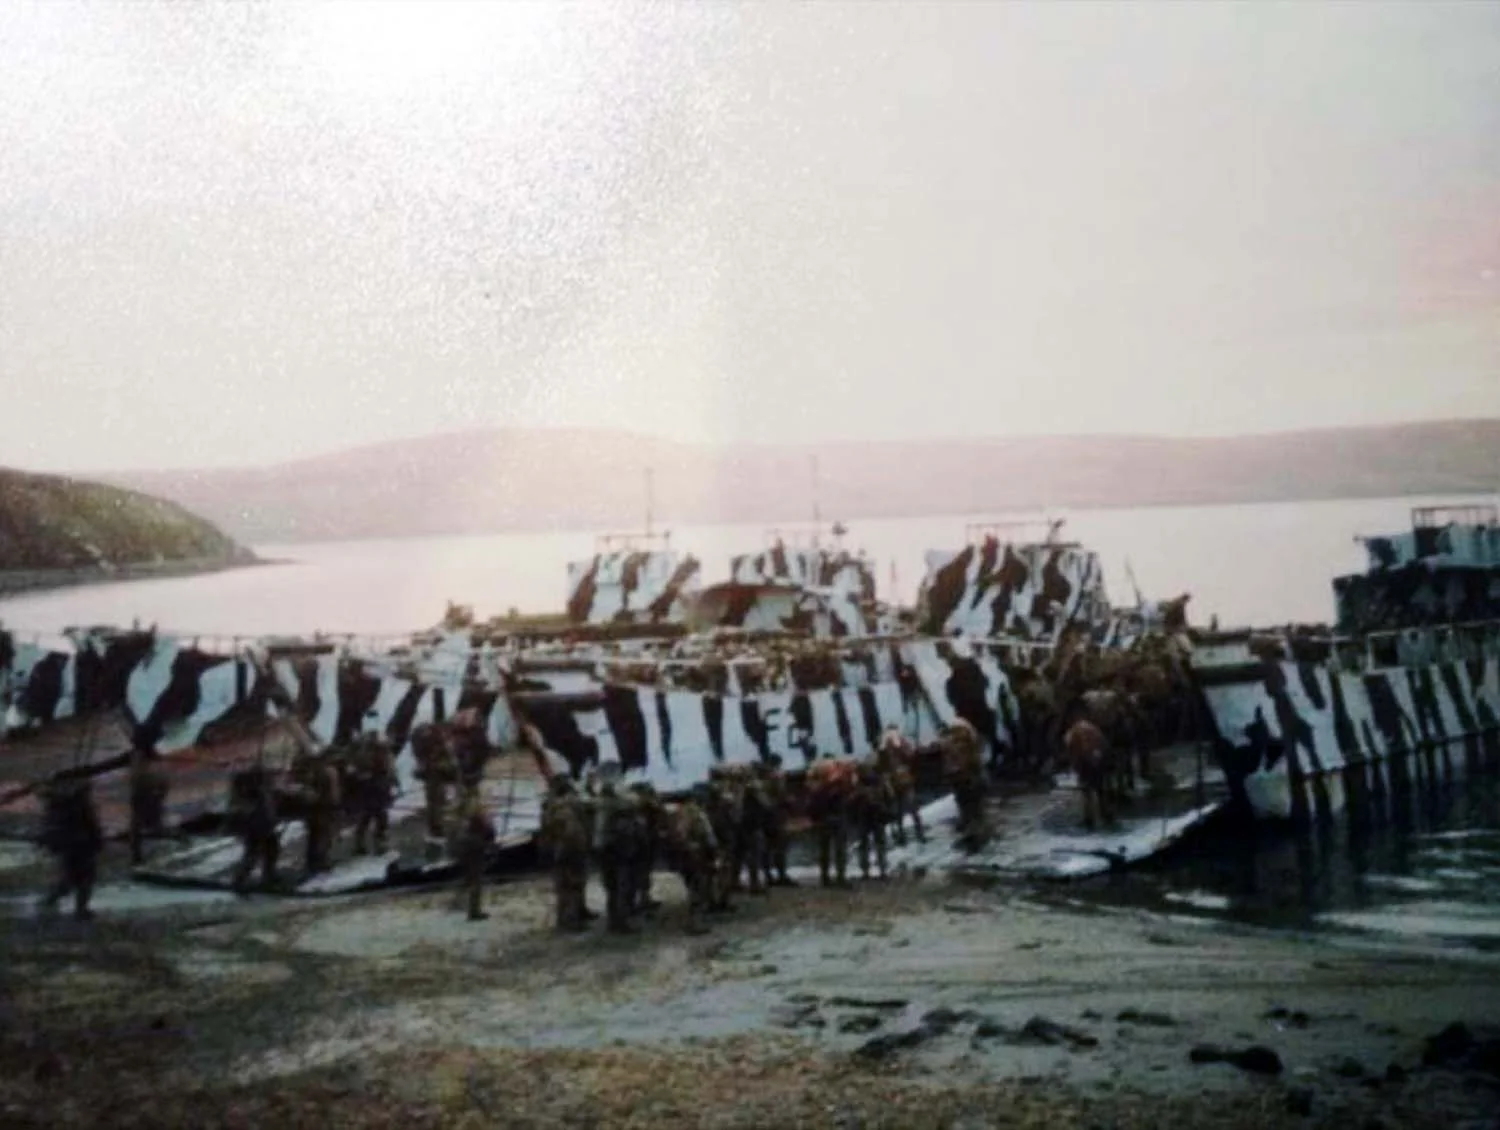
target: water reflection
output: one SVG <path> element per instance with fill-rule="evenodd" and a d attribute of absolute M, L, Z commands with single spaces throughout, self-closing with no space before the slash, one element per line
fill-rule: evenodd
<path fill-rule="evenodd" d="M 1385 819 L 1344 820 L 1301 831 L 1266 824 L 1219 826 L 1158 861 L 1103 881 L 1078 884 L 1069 894 L 1177 913 L 1189 911 L 1259 926 L 1300 929 L 1361 928 L 1460 939 L 1471 945 L 1500 946 L 1500 784 L 1489 778 L 1458 787 L 1415 790 L 1403 801 L 1393 797 Z"/>

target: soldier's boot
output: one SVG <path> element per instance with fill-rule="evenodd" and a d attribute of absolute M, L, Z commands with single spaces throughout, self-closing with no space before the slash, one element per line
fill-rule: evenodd
<path fill-rule="evenodd" d="M 830 833 L 827 829 L 819 826 L 818 833 L 819 868 L 820 884 L 823 888 L 831 885 L 831 878 L 830 873 L 832 858 L 832 841 Z"/>
<path fill-rule="evenodd" d="M 374 814 L 374 850 L 377 855 L 383 855 L 387 852 L 389 824 L 388 813 L 384 808 Z"/>
<path fill-rule="evenodd" d="M 637 905 L 638 912 L 644 915 L 651 915 L 661 908 L 662 903 L 652 897 L 653 877 L 653 869 L 645 868 L 639 878 L 637 889 Z"/>
<path fill-rule="evenodd" d="M 834 846 L 835 854 L 836 885 L 840 887 L 847 887 L 851 885 L 847 877 L 847 868 L 849 860 L 849 848 L 846 829 L 840 828 L 836 834 Z"/>
<path fill-rule="evenodd" d="M 887 846 L 885 831 L 883 826 L 876 829 L 875 838 L 875 844 L 876 858 L 879 878 L 883 880 L 888 878 L 888 869 Z"/>
<path fill-rule="evenodd" d="M 144 834 L 140 819 L 133 813 L 129 827 L 128 839 L 131 863 L 135 866 L 140 866 L 144 861 L 144 852 L 143 848 Z"/>
<path fill-rule="evenodd" d="M 425 791 L 427 834 L 430 839 L 444 840 L 446 828 L 445 817 L 445 798 L 442 788 L 428 784 Z"/>
<path fill-rule="evenodd" d="M 38 910 L 45 914 L 55 913 L 62 899 L 72 892 L 72 881 L 65 871 L 53 882 L 38 904 Z"/>
<path fill-rule="evenodd" d="M 279 885 L 278 871 L 278 864 L 280 851 L 280 841 L 277 833 L 273 830 L 260 847 L 259 855 L 262 869 L 262 884 L 267 889 L 274 889 Z"/>
<path fill-rule="evenodd" d="M 90 861 L 75 879 L 73 884 L 74 906 L 74 918 L 80 921 L 87 921 L 94 918 L 94 913 L 89 907 L 95 883 L 94 864 Z"/>
<path fill-rule="evenodd" d="M 235 867 L 231 879 L 231 890 L 241 898 L 248 897 L 248 891 L 251 860 L 248 850 L 247 850 Z"/>
<path fill-rule="evenodd" d="M 616 934 L 629 934 L 637 932 L 637 928 L 631 925 L 628 920 L 626 901 L 625 876 L 617 872 L 607 880 L 607 931 Z"/>
<path fill-rule="evenodd" d="M 751 860 L 752 872 L 752 893 L 768 894 L 772 883 L 768 838 L 764 830 L 756 831 L 752 844 Z"/>
<path fill-rule="evenodd" d="M 469 921 L 480 921 L 488 919 L 489 915 L 482 910 L 482 901 L 483 857 L 473 861 L 466 862 L 467 916 Z"/>
<path fill-rule="evenodd" d="M 304 863 L 304 869 L 308 876 L 316 875 L 319 870 L 319 842 L 321 829 L 317 818 L 307 820 L 304 824 L 304 844 L 305 848 Z"/>
<path fill-rule="evenodd" d="M 358 857 L 364 857 L 368 852 L 369 817 L 362 813 L 355 825 L 353 844 L 353 856 Z"/>
<path fill-rule="evenodd" d="M 685 931 L 689 936 L 699 936 L 709 933 L 710 929 L 704 919 L 711 900 L 707 876 L 701 874 L 685 876 L 688 896 L 687 903 L 687 920 Z"/>
<path fill-rule="evenodd" d="M 775 884 L 784 887 L 793 887 L 799 885 L 788 875 L 788 846 L 786 834 L 783 830 L 778 832 L 772 850 L 772 865 L 776 873 Z"/>
<path fill-rule="evenodd" d="M 925 844 L 927 840 L 920 813 L 920 809 L 914 797 L 911 802 L 911 814 L 916 838 L 918 843 Z"/>

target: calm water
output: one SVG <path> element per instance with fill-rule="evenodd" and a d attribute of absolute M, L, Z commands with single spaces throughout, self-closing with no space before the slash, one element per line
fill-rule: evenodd
<path fill-rule="evenodd" d="M 447 599 L 472 604 L 478 614 L 559 611 L 565 601 L 565 563 L 592 554 L 593 536 L 585 532 L 258 546 L 263 556 L 292 559 L 292 564 L 194 578 L 87 587 L 0 601 L 0 618 L 15 629 L 51 631 L 76 623 L 127 623 L 135 618 L 194 636 L 324 631 L 369 634 L 401 633 L 429 627 L 441 618 Z M 1363 554 L 1353 535 L 1401 530 L 1409 525 L 1409 508 L 1426 500 L 1389 499 L 1224 507 L 1081 511 L 1069 514 L 1065 534 L 1098 550 L 1103 559 L 1108 589 L 1115 604 L 1134 602 L 1126 563 L 1148 597 L 1163 598 L 1191 591 L 1193 621 L 1203 623 L 1216 613 L 1223 624 L 1329 620 L 1332 615 L 1331 576 L 1363 567 Z M 851 522 L 850 545 L 865 549 L 877 564 L 881 596 L 909 604 L 922 577 L 924 551 L 962 547 L 965 516 Z M 731 554 L 763 548 L 765 528 L 757 526 L 704 526 L 673 529 L 673 544 L 701 558 L 707 582 L 726 578 Z"/>
<path fill-rule="evenodd" d="M 1075 887 L 1077 897 L 1124 901 L 1168 912 L 1219 916 L 1266 925 L 1384 931 L 1500 946 L 1500 796 L 1492 782 L 1438 799 L 1360 837 L 1341 827 L 1320 840 L 1275 833 L 1208 837 L 1147 869 Z M 291 559 L 294 563 L 202 577 L 85 587 L 0 601 L 0 617 L 12 630 L 54 632 L 70 624 L 148 622 L 191 635 L 244 635 L 330 631 L 377 635 L 426 628 L 440 619 L 447 599 L 472 604 L 481 616 L 514 608 L 527 612 L 556 611 L 564 604 L 564 564 L 593 552 L 590 533 L 465 537 L 257 547 L 264 556 Z M 1146 594 L 1164 598 L 1189 590 L 1194 623 L 1216 615 L 1226 625 L 1331 619 L 1331 576 L 1363 567 L 1363 555 L 1353 536 L 1405 529 L 1410 506 L 1443 499 L 1390 499 L 1368 501 L 1074 512 L 1065 533 L 1101 552 L 1113 601 L 1131 600 L 1126 561 Z M 851 522 L 850 544 L 866 549 L 878 564 L 882 596 L 909 603 L 922 576 L 924 550 L 961 546 L 966 517 Z M 701 558 L 709 581 L 725 577 L 730 555 L 763 546 L 761 526 L 677 528 L 673 543 Z"/>
<path fill-rule="evenodd" d="M 1254 925 L 1369 935 L 1395 935 L 1500 952 L 1500 782 L 1490 778 L 1414 800 L 1407 810 L 1377 825 L 1359 829 L 1344 821 L 1318 831 L 1300 832 L 1265 825 L 1217 829 L 1145 867 L 1078 886 L 1069 896 L 1132 905 L 1172 914 L 1222 918 Z"/>

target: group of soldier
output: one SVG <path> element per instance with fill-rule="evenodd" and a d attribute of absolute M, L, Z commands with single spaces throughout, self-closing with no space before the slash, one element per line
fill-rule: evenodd
<path fill-rule="evenodd" d="M 807 819 L 817 843 L 819 882 L 824 886 L 847 886 L 851 840 L 862 876 L 887 874 L 887 828 L 904 845 L 908 818 L 919 841 L 926 842 L 915 790 L 917 750 L 892 726 L 865 759 L 821 759 L 809 765 L 800 789 L 792 790 L 778 755 L 750 765 L 717 766 L 682 799 L 669 804 L 645 781 L 622 787 L 620 764 L 604 761 L 580 789 L 566 773 L 551 775 L 538 844 L 553 873 L 558 932 L 581 933 L 597 915 L 585 903 L 586 880 L 592 862 L 604 889 L 606 929 L 614 934 L 634 932 L 633 919 L 651 915 L 660 906 L 652 897 L 653 877 L 659 864 L 679 875 L 687 891 L 687 931 L 696 935 L 707 930 L 706 916 L 730 911 L 734 893 L 766 894 L 775 886 L 795 886 L 787 865 L 793 820 L 800 814 Z M 979 735 L 961 721 L 945 731 L 940 742 L 944 780 L 958 799 L 960 836 L 975 835 L 982 826 L 985 780 Z"/>
<path fill-rule="evenodd" d="M 667 802 L 646 782 L 622 786 L 618 762 L 602 763 L 580 789 L 561 771 L 550 776 L 538 843 L 554 874 L 557 930 L 577 933 L 599 916 L 586 905 L 585 890 L 591 863 L 604 885 L 607 929 L 631 933 L 633 920 L 656 911 L 652 880 L 659 866 L 679 874 L 688 892 L 688 930 L 706 931 L 706 917 L 731 910 L 731 895 L 796 885 L 787 870 L 792 824 L 805 816 L 816 839 L 820 881 L 824 886 L 847 885 L 851 840 L 864 878 L 887 875 L 887 828 L 904 844 L 908 819 L 919 840 L 926 840 L 916 800 L 916 749 L 892 726 L 863 760 L 815 760 L 794 791 L 777 757 L 751 765 L 719 766 L 679 801 Z M 354 854 L 385 853 L 391 804 L 397 791 L 394 750 L 385 735 L 371 732 L 319 754 L 305 743 L 283 775 L 262 761 L 231 775 L 227 824 L 244 849 L 233 873 L 233 889 L 244 895 L 257 869 L 266 887 L 277 887 L 281 823 L 300 820 L 305 826 L 305 872 L 310 876 L 327 871 L 341 827 L 352 822 Z M 469 919 L 482 921 L 482 874 L 497 832 L 480 796 L 480 779 L 491 751 L 482 729 L 460 717 L 447 725 L 420 725 L 411 734 L 417 777 L 423 788 L 429 844 L 446 850 L 461 867 Z M 58 879 L 43 901 L 50 908 L 72 893 L 78 918 L 87 918 L 104 839 L 92 785 L 83 779 L 50 785 L 42 841 L 59 861 Z M 144 861 L 144 840 L 161 834 L 169 783 L 148 741 L 137 741 L 131 756 L 129 844 L 133 863 Z M 961 721 L 941 737 L 944 782 L 958 798 L 960 835 L 979 827 L 985 783 L 978 735 Z M 523 739 L 540 754 L 541 737 L 528 725 Z M 449 820 L 450 794 L 457 792 L 456 819 Z"/>
<path fill-rule="evenodd" d="M 312 877 L 332 867 L 332 849 L 343 827 L 352 823 L 354 856 L 386 853 L 390 810 L 398 790 L 394 749 L 386 734 L 371 730 L 319 754 L 306 743 L 293 758 L 285 779 L 263 763 L 237 773 L 231 780 L 229 826 L 242 840 L 243 852 L 234 874 L 234 888 L 243 894 L 258 867 L 265 885 L 276 886 L 281 821 L 302 821 L 305 829 L 305 873 Z M 480 781 L 491 750 L 482 728 L 474 719 L 462 715 L 446 724 L 424 723 L 410 733 L 416 774 L 424 789 L 429 845 L 449 852 L 462 866 L 470 893 L 470 918 L 482 918 L 478 893 L 486 852 L 495 839 L 495 829 L 480 800 Z M 456 820 L 449 821 L 450 795 L 457 793 Z"/>
<path fill-rule="evenodd" d="M 92 783 L 86 776 L 50 781 L 42 788 L 43 820 L 40 845 L 54 855 L 57 863 L 57 877 L 42 900 L 42 906 L 50 912 L 69 894 L 73 897 L 75 917 L 83 921 L 92 918 L 90 907 L 105 839 Z M 128 760 L 130 816 L 127 836 L 132 862 L 138 864 L 144 861 L 144 839 L 161 834 L 169 781 L 157 763 L 150 741 L 136 740 Z"/>

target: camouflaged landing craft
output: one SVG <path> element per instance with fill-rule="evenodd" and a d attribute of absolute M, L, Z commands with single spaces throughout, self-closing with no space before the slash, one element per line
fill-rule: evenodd
<path fill-rule="evenodd" d="M 933 636 L 1013 637 L 1025 640 L 1055 642 L 1067 628 L 1085 628 L 1096 640 L 1106 636 L 1112 618 L 1099 554 L 1076 543 L 1056 540 L 1064 520 L 1049 521 L 1043 540 L 1003 540 L 1022 530 L 1038 528 L 1040 520 L 975 523 L 965 527 L 965 547 L 959 551 L 935 550 L 926 552 L 926 572 L 917 597 L 918 631 Z"/>
<path fill-rule="evenodd" d="M 1337 623 L 1333 634 L 1295 630 L 1196 633 L 1191 664 L 1217 728 L 1219 757 L 1231 786 L 1257 816 L 1300 820 L 1391 803 L 1500 761 L 1500 524 L 1494 504 L 1414 508 L 1410 532 L 1362 539 L 1369 559 L 1366 571 L 1333 579 Z"/>
<path fill-rule="evenodd" d="M 612 534 L 599 536 L 592 558 L 567 564 L 567 620 L 574 625 L 661 625 L 681 623 L 697 591 L 700 563 L 690 554 L 682 556 L 670 548 L 670 533 L 654 534 L 648 531 L 641 534 Z"/>
<path fill-rule="evenodd" d="M 696 631 L 733 628 L 754 632 L 793 632 L 823 639 L 885 635 L 894 627 L 894 614 L 878 602 L 873 564 L 864 552 L 849 552 L 841 545 L 846 529 L 836 523 L 827 535 L 820 526 L 767 530 L 764 550 L 735 556 L 730 561 L 730 579 L 700 592 L 688 620 Z"/>

